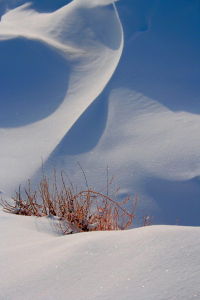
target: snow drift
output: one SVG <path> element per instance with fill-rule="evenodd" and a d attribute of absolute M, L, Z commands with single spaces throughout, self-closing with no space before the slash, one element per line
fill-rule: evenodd
<path fill-rule="evenodd" d="M 80 171 L 76 167 L 77 160 L 81 163 L 90 184 L 100 189 L 106 185 L 106 169 L 109 165 L 109 176 L 115 175 L 116 185 L 121 187 L 119 198 L 129 193 L 138 193 L 140 201 L 138 215 L 153 214 L 155 223 L 199 225 L 200 191 L 200 142 L 198 136 L 200 127 L 199 82 L 200 74 L 199 1 L 122 0 L 117 3 L 120 19 L 113 0 L 35 1 L 31 5 L 25 0 L 0 0 L 0 190 L 0 196 L 8 195 L 22 182 L 30 177 L 36 181 L 42 161 L 46 171 L 67 169 L 73 182 L 80 183 Z M 123 300 L 164 300 L 200 299 L 199 227 L 162 226 L 153 226 L 125 231 L 80 233 L 75 235 L 58 236 L 52 218 L 33 218 L 6 214 L 0 210 L 0 238 L 1 242 L 0 261 L 0 299 L 33 299 Z M 125 45 L 123 56 L 124 39 L 120 18 L 125 30 Z"/>
<path fill-rule="evenodd" d="M 199 36 L 200 28 L 199 7 L 196 1 L 171 1 L 164 2 L 151 0 L 131 1 L 126 0 L 118 3 L 119 12 L 125 32 L 125 47 L 118 67 L 113 77 L 107 87 L 101 94 L 98 99 L 79 119 L 55 150 L 47 164 L 50 169 L 54 166 L 60 169 L 66 169 L 72 174 L 75 182 L 79 180 L 80 172 L 75 163 L 79 161 L 85 170 L 89 181 L 92 185 L 102 188 L 103 184 L 98 177 L 105 178 L 106 166 L 110 168 L 109 173 L 115 177 L 116 185 L 122 187 L 121 194 L 135 193 L 139 194 L 139 214 L 149 214 L 154 216 L 154 222 L 172 224 L 199 225 L 200 188 L 199 176 L 200 172 L 200 144 L 198 136 L 200 127 L 199 108 L 200 49 Z"/>
<path fill-rule="evenodd" d="M 123 47 L 123 37 L 121 25 L 115 7 L 107 7 L 105 2 L 103 7 L 99 2 L 77 0 L 51 13 L 40 13 L 30 8 L 30 4 L 25 4 L 9 11 L 2 16 L 0 24 L 0 45 L 4 51 L 11 48 L 17 51 L 24 51 L 24 56 L 11 52 L 11 56 L 17 56 L 19 60 L 18 64 L 20 69 L 27 65 L 27 56 L 30 60 L 28 67 L 24 68 L 25 74 L 20 71 L 13 80 L 18 94 L 10 93 L 7 89 L 13 88 L 12 75 L 5 80 L 6 66 L 1 71 L 1 77 L 7 84 L 1 86 L 1 106 L 16 102 L 9 115 L 9 109 L 5 110 L 6 115 L 0 119 L 0 135 L 1 144 L 0 161 L 2 171 L 0 175 L 1 188 L 7 191 L 12 187 L 17 185 L 26 178 L 31 176 L 41 165 L 42 160 L 46 160 L 49 155 L 78 118 L 91 103 L 101 92 L 111 77 L 118 63 Z M 46 82 L 41 75 L 41 69 L 45 69 L 46 75 L 50 80 Z M 32 86 L 31 83 L 39 76 L 38 85 Z M 16 81 L 16 77 L 21 74 L 21 82 Z M 11 58 L 7 54 L 7 64 Z M 13 119 L 13 109 L 17 116 Z M 17 67 L 13 62 L 13 70 Z M 7 41 L 11 39 L 16 39 L 12 42 Z M 38 54 L 40 59 L 35 58 Z M 26 77 L 31 77 L 28 81 Z M 54 102 L 50 101 L 54 98 Z"/>
<path fill-rule="evenodd" d="M 112 1 L 78 0 L 52 3 L 52 9 L 44 9 L 45 4 L 37 0 L 31 5 L 24 0 L 10 1 L 0 7 L 1 18 L 0 33 L 1 68 L 0 72 L 1 92 L 0 138 L 1 142 L 0 155 L 0 188 L 8 193 L 29 177 L 38 176 L 37 171 L 43 162 L 47 171 L 54 167 L 67 170 L 76 184 L 80 182 L 80 171 L 76 166 L 78 160 L 84 169 L 91 185 L 102 188 L 107 165 L 110 169 L 110 174 L 115 176 L 117 185 L 122 187 L 120 197 L 128 193 L 137 193 L 140 199 L 139 214 L 152 214 L 156 223 L 199 225 L 198 215 L 200 194 L 200 145 L 198 134 L 200 127 L 199 111 L 200 46 L 199 39 L 200 22 L 198 1 L 178 1 L 136 0 L 116 1 L 120 18 Z M 123 39 L 121 18 L 125 32 L 125 47 L 122 57 Z M 50 7 L 49 1 L 45 1 L 46 6 Z M 13 92 L 9 91 L 12 85 Z"/>
<path fill-rule="evenodd" d="M 200 271 L 199 254 L 200 249 L 199 240 L 200 229 L 189 227 L 155 226 L 130 230 L 123 232 L 107 232 L 85 233 L 60 237 L 53 234 L 49 221 L 35 218 L 14 216 L 0 213 L 0 235 L 1 243 L 0 262 L 1 266 L 0 271 L 0 299 L 27 299 L 65 299 L 94 300 L 98 299 L 111 300 L 117 299 L 124 300 L 138 299 L 143 300 L 147 299 L 152 300 L 171 299 L 169 300 L 199 299 L 200 295 L 199 280 Z"/>

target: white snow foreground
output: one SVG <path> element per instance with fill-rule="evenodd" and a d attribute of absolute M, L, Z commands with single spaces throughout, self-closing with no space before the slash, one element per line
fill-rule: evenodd
<path fill-rule="evenodd" d="M 94 300 L 98 299 L 105 300 L 130 300 L 134 299 L 141 300 L 167 300 L 200 299 L 200 261 L 199 257 L 200 245 L 199 240 L 200 228 L 190 227 L 156 226 L 140 228 L 121 232 L 103 232 L 83 233 L 66 236 L 58 236 L 53 233 L 49 222 L 45 219 L 16 216 L 0 212 L 0 236 L 1 240 L 0 263 L 0 299 L 20 300 L 37 299 L 47 299 Z"/>

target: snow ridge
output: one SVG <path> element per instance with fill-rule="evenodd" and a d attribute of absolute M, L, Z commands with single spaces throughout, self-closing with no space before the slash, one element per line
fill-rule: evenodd
<path fill-rule="evenodd" d="M 54 112 L 43 119 L 37 122 L 16 128 L 0 128 L 0 138 L 2 146 L 0 150 L 0 162 L 1 166 L 0 179 L 2 189 L 9 191 L 10 187 L 15 187 L 26 178 L 30 177 L 41 165 L 41 160 L 45 161 L 66 133 L 72 126 L 77 119 L 102 91 L 110 79 L 113 74 L 121 56 L 123 45 L 123 36 L 122 27 L 115 7 L 111 6 L 111 9 L 103 6 L 98 6 L 94 7 L 86 4 L 94 1 L 72 1 L 67 5 L 51 13 L 39 13 L 29 8 L 28 4 L 23 5 L 6 13 L 2 18 L 0 25 L 0 39 L 3 40 L 21 38 L 38 41 L 38 48 L 41 42 L 48 46 L 53 47 L 56 55 L 57 53 L 63 57 L 66 62 L 66 77 L 68 77 L 68 82 L 66 82 L 66 92 L 61 103 Z M 38 73 L 40 70 L 40 65 L 38 65 Z M 28 110 L 26 114 L 31 114 Z M 20 107 L 18 112 L 20 116 Z M 51 137 L 48 136 L 51 131 Z M 57 92 L 59 97 L 59 89 Z"/>

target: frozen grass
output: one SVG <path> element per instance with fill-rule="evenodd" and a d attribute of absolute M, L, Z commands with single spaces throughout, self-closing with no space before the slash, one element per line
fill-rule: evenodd
<path fill-rule="evenodd" d="M 95 191 L 95 189 L 89 187 L 86 180 L 86 189 L 77 192 L 72 183 L 68 182 L 63 172 L 58 177 L 55 171 L 54 172 L 53 179 L 49 180 L 44 174 L 38 186 L 34 189 L 31 188 L 31 182 L 29 181 L 27 187 L 22 191 L 21 186 L 12 199 L 14 201 L 11 203 L 2 199 L 1 204 L 6 212 L 20 215 L 41 217 L 48 216 L 54 217 L 58 222 L 59 231 L 63 234 L 67 234 L 79 232 L 115 230 L 123 230 L 127 229 L 132 225 L 134 220 L 137 201 L 137 199 L 132 200 L 129 196 L 124 199 L 120 202 L 108 195 L 108 185 L 106 194 Z M 127 205 L 132 208 L 129 212 L 126 207 Z M 106 184 L 112 184 L 112 181 Z"/>

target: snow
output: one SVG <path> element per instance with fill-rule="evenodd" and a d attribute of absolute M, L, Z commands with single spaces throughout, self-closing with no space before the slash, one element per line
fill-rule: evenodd
<path fill-rule="evenodd" d="M 156 0 L 128 1 L 117 1 L 115 5 L 110 1 L 75 0 L 65 5 L 58 4 L 56 9 L 49 10 L 41 9 L 42 3 L 35 0 L 33 5 L 24 0 L 15 3 L 11 1 L 6 4 L 10 8 L 1 12 L 0 33 L 1 68 L 0 79 L 2 83 L 0 96 L 2 113 L 0 121 L 0 138 L 1 142 L 0 155 L 0 188 L 9 195 L 22 183 L 29 178 L 36 182 L 42 163 L 48 174 L 54 167 L 58 170 L 67 170 L 72 180 L 78 185 L 81 181 L 80 171 L 76 163 L 80 162 L 91 185 L 100 190 L 104 184 L 102 183 L 108 165 L 110 175 L 115 177 L 116 185 L 121 187 L 121 194 L 138 194 L 140 200 L 139 215 L 148 214 L 154 216 L 157 224 L 176 224 L 177 218 L 182 225 L 199 225 L 199 218 L 197 213 L 199 206 L 200 143 L 198 137 L 200 125 L 199 112 L 199 54 L 200 46 L 198 39 L 200 25 L 198 6 L 184 1 L 180 6 L 172 1 L 160 4 Z M 174 213 L 174 206 L 180 205 L 182 209 Z M 123 32 L 122 25 L 125 31 L 125 45 Z"/>
<path fill-rule="evenodd" d="M 50 173 L 53 167 L 67 170 L 74 182 L 80 182 L 80 170 L 76 166 L 78 160 L 84 169 L 91 185 L 99 189 L 104 185 L 103 180 L 108 165 L 110 175 L 115 177 L 116 185 L 122 188 L 122 194 L 127 193 L 139 195 L 139 214 L 151 214 L 157 224 L 176 224 L 178 218 L 181 225 L 199 225 L 199 215 L 195 212 L 199 209 L 200 189 L 199 175 L 200 171 L 200 145 L 198 135 L 200 126 L 199 111 L 199 93 L 200 63 L 199 54 L 200 46 L 198 37 L 200 28 L 199 17 L 199 10 L 196 3 L 180 2 L 169 1 L 165 2 L 142 0 L 144 1 L 121 1 L 117 4 L 125 33 L 125 47 L 117 69 L 108 85 L 98 98 L 78 120 L 53 152 L 45 166 Z"/>
<path fill-rule="evenodd" d="M 23 38 L 35 41 L 34 46 L 36 50 L 35 56 L 41 47 L 41 43 L 45 43 L 45 46 L 54 47 L 54 53 L 47 63 L 53 63 L 52 67 L 54 67 L 58 52 L 64 59 L 63 63 L 66 67 L 65 76 L 66 81 L 62 81 L 65 88 L 64 99 L 59 100 L 56 108 L 53 113 L 46 115 L 39 121 L 31 122 L 31 118 L 27 125 L 17 127 L 12 125 L 12 118 L 10 118 L 10 128 L 1 128 L 0 133 L 0 137 L 2 145 L 0 152 L 0 163 L 4 171 L 0 173 L 1 188 L 8 192 L 34 173 L 48 157 L 53 150 L 78 118 L 102 91 L 112 75 L 117 65 L 120 58 L 123 46 L 123 35 L 121 25 L 115 8 L 109 9 L 105 6 L 90 7 L 78 1 L 74 1 L 54 12 L 48 13 L 39 13 L 30 8 L 28 3 L 8 11 L 2 18 L 0 24 L 0 40 L 6 40 L 12 38 L 17 38 L 16 43 Z M 31 101 L 26 112 L 20 113 L 20 107 L 18 107 L 19 123 L 24 114 L 31 115 Z M 25 96 L 21 94 L 19 105 L 26 101 L 25 99 L 21 100 Z M 59 98 L 60 98 L 60 88 L 55 87 Z M 35 106 L 36 99 L 32 99 L 32 105 Z M 40 101 L 39 103 L 37 113 L 40 114 Z M 58 71 L 58 76 L 63 76 L 63 70 L 60 75 Z M 38 71 L 41 69 L 38 63 Z M 51 132 L 51 138 L 49 138 L 49 132 Z M 11 47 L 16 47 L 15 43 Z M 28 47 L 27 51 L 31 51 Z M 109 26 L 107 29 L 107 22 Z"/>
<path fill-rule="evenodd" d="M 167 224 L 132 229 L 126 231 L 81 233 L 65 236 L 59 236 L 53 219 L 26 217 L 7 214 L 0 209 L 0 299 L 19 300 L 37 299 L 120 300 L 167 300 L 200 299 L 199 214 L 200 202 L 200 146 L 199 131 L 200 127 L 199 82 L 200 75 L 199 10 L 199 1 L 117 0 L 59 0 L 55 2 L 35 0 L 31 3 L 25 0 L 0 0 L 0 197 L 8 199 L 16 188 L 30 177 L 33 183 L 38 181 L 42 166 L 48 174 L 54 166 L 58 171 L 65 169 L 76 186 L 83 183 L 77 161 L 82 166 L 90 186 L 102 191 L 106 184 L 106 169 L 114 179 L 114 186 L 119 187 L 118 197 L 137 194 L 139 198 L 136 226 L 141 225 L 140 217 L 145 215 L 153 216 L 153 224 Z M 191 226 L 171 226 L 175 224 Z"/>
<path fill-rule="evenodd" d="M 200 280 L 199 282 L 200 268 L 199 253 L 200 249 L 199 238 L 199 228 L 191 227 L 165 226 L 154 226 L 135 229 L 122 232 L 103 232 L 83 233 L 66 236 L 57 236 L 52 231 L 50 221 L 34 218 L 17 216 L 0 213 L 0 219 L 1 233 L 0 231 L 1 245 L 0 257 L 1 265 L 0 299 L 67 299 L 86 299 L 90 300 L 103 299 L 111 300 L 118 299 L 123 300 L 135 299 L 142 300 L 147 299 L 147 294 L 149 300 L 174 299 L 200 299 Z"/>

